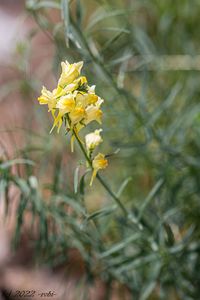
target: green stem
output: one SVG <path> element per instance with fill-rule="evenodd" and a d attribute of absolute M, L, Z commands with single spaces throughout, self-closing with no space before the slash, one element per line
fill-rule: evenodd
<path fill-rule="evenodd" d="M 73 134 L 75 137 L 79 145 L 79 146 L 81 149 L 87 161 L 88 162 L 90 167 L 92 168 L 92 163 L 88 156 L 86 151 L 82 143 L 78 137 L 77 134 L 73 128 Z"/>
<path fill-rule="evenodd" d="M 96 177 L 98 179 L 101 184 L 108 193 L 115 201 L 121 209 L 124 215 L 127 216 L 128 216 L 128 212 L 121 202 L 119 198 L 114 194 L 108 185 L 104 180 L 98 173 Z M 88 162 L 90 167 L 93 169 L 92 165 L 92 161 L 90 159 L 83 145 L 79 139 L 74 129 L 73 132 L 73 133 L 85 157 L 87 162 Z"/>
<path fill-rule="evenodd" d="M 98 173 L 96 177 L 105 189 L 116 202 L 119 206 L 123 212 L 125 216 L 128 216 L 128 212 L 121 202 L 119 198 L 115 195 L 107 184 L 102 177 L 101 177 Z"/>

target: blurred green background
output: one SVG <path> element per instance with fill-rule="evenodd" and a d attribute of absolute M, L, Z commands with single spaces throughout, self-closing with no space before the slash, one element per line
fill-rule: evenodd
<path fill-rule="evenodd" d="M 1 133 L 2 154 L 1 165 L 1 191 L 7 217 L 12 213 L 13 197 L 10 189 L 17 189 L 17 207 L 14 211 L 13 252 L 24 245 L 22 235 L 27 234 L 33 253 L 30 264 L 44 266 L 55 272 L 64 268 L 68 274 L 66 280 L 72 278 L 68 269 L 71 249 L 78 251 L 84 271 L 80 273 L 78 266 L 76 282 L 80 285 L 80 293 L 74 299 L 151 299 L 199 299 L 200 291 L 200 226 L 200 106 L 199 102 L 200 92 L 199 18 L 200 1 L 176 0 L 172 1 L 106 0 L 43 1 L 28 0 L 14 6 L 20 17 L 22 37 L 15 36 L 15 49 L 7 60 L 2 59 L 3 71 L 0 94 L 3 111 Z M 105 99 L 103 107 L 104 116 L 102 125 L 104 142 L 101 149 L 106 154 L 121 150 L 109 159 L 109 167 L 101 173 L 127 209 L 133 222 L 126 218 L 97 181 L 91 189 L 88 184 L 90 175 L 84 173 L 83 158 L 76 144 L 75 153 L 71 154 L 69 140 L 62 129 L 59 135 L 55 132 L 49 135 L 52 120 L 46 109 L 39 106 L 37 100 L 43 84 L 50 90 L 54 88 L 60 72 L 60 62 L 66 59 L 72 63 L 81 60 L 85 61 L 83 71 L 91 85 L 95 84 L 97 94 Z M 103 282 L 103 296 L 98 293 L 90 295 L 87 291 L 97 281 Z M 2 4 L 2 9 L 12 10 L 12 1 Z"/>

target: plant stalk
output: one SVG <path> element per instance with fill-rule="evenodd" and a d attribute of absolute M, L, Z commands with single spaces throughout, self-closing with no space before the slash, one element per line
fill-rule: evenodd
<path fill-rule="evenodd" d="M 115 201 L 122 211 L 123 213 L 126 217 L 128 216 L 128 212 L 124 206 L 121 202 L 120 200 L 114 193 L 110 188 L 106 182 L 104 180 L 98 173 L 96 177 L 101 184 L 108 193 Z M 86 159 L 86 160 L 91 168 L 93 169 L 92 164 L 92 162 L 87 153 L 83 145 L 79 139 L 77 135 L 77 134 L 73 128 L 73 133 L 78 143 L 80 148 L 84 155 Z"/>

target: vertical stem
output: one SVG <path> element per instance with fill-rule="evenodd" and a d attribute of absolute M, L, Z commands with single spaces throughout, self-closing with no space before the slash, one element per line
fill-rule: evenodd
<path fill-rule="evenodd" d="M 114 194 L 108 185 L 104 180 L 98 173 L 96 177 L 104 188 L 110 195 L 115 201 L 121 209 L 124 215 L 127 216 L 128 216 L 128 212 L 121 202 L 119 198 Z M 89 164 L 90 167 L 93 168 L 92 166 L 92 162 L 88 156 L 86 151 L 83 145 L 79 139 L 74 129 L 73 132 L 73 133 L 86 159 Z"/>
<path fill-rule="evenodd" d="M 85 157 L 91 168 L 92 168 L 92 163 L 88 156 L 86 151 L 82 143 L 78 137 L 76 132 L 73 128 L 73 134 L 75 137 L 79 145 L 79 146 L 81 149 Z"/>

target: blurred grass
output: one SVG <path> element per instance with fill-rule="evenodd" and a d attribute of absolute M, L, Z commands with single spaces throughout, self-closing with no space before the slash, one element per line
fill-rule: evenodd
<path fill-rule="evenodd" d="M 88 188 L 88 174 L 74 173 L 76 166 L 76 158 L 70 156 L 68 142 L 63 133 L 48 135 L 51 122 L 36 104 L 32 104 L 34 117 L 37 121 L 38 129 L 36 134 L 28 132 L 27 146 L 19 151 L 15 156 L 35 161 L 35 165 L 27 164 L 23 169 L 22 176 L 14 175 L 11 167 L 16 161 L 3 161 L 1 165 L 1 192 L 9 205 L 8 189 L 12 184 L 16 185 L 20 191 L 20 202 L 18 208 L 16 234 L 14 240 L 16 247 L 20 242 L 20 234 L 24 218 L 25 211 L 31 211 L 32 219 L 29 230 L 35 232 L 39 238 L 34 242 L 35 255 L 34 262 L 55 267 L 68 263 L 67 250 L 74 248 L 79 250 L 85 265 L 85 275 L 90 282 L 99 277 L 112 288 L 113 281 L 127 287 L 130 299 L 199 299 L 200 204 L 199 200 L 200 190 L 199 156 L 200 150 L 200 110 L 199 99 L 200 91 L 200 73 L 194 70 L 176 70 L 176 58 L 171 71 L 165 71 L 161 68 L 149 69 L 149 62 L 143 58 L 149 55 L 159 59 L 160 55 L 189 55 L 194 56 L 199 54 L 199 34 L 198 21 L 200 9 L 199 1 L 189 2 L 185 0 L 167 1 L 66 1 L 42 1 L 26 0 L 26 11 L 33 17 L 38 26 L 38 31 L 45 31 L 54 47 L 54 59 L 49 62 L 56 77 L 60 69 L 60 61 L 67 59 L 71 62 L 81 60 L 85 61 L 84 70 L 90 83 L 97 85 L 97 93 L 105 99 L 103 127 L 105 150 L 108 154 L 120 147 L 121 151 L 110 160 L 110 165 L 104 174 L 115 192 L 119 191 L 121 200 L 131 213 L 134 223 L 130 223 L 120 212 L 96 182 L 93 189 Z M 28 79 L 28 90 L 26 87 L 26 98 L 36 98 L 35 91 L 39 93 L 42 83 L 31 75 Z M 25 66 L 28 58 L 21 49 Z M 60 16 L 58 21 L 53 21 L 54 14 Z M 22 87 L 27 80 L 26 76 L 21 82 Z M 80 160 L 78 149 L 74 155 Z"/>

